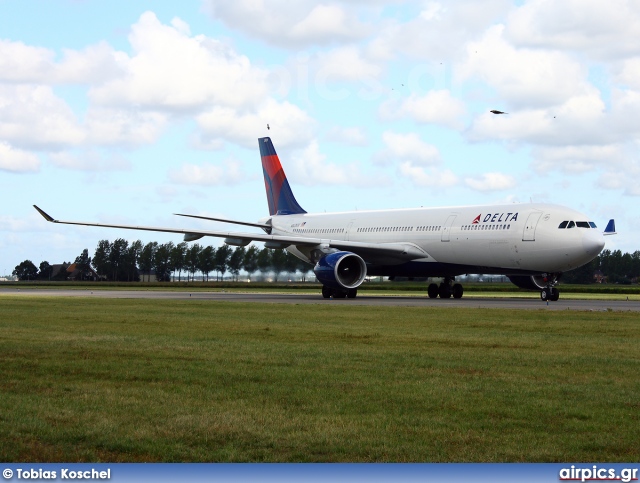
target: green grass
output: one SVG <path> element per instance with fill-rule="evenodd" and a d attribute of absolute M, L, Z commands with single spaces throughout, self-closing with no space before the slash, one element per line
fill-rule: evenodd
<path fill-rule="evenodd" d="M 492 461 L 640 461 L 640 319 L 637 313 L 400 308 L 311 305 L 243 304 L 190 300 L 181 301 L 1 296 L 0 305 L 0 461 L 396 461 Z"/>

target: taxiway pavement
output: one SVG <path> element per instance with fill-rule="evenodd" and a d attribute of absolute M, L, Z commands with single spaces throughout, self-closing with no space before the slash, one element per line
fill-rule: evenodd
<path fill-rule="evenodd" d="M 0 288 L 0 295 L 48 296 L 53 297 L 93 297 L 117 299 L 127 299 L 203 300 L 248 303 L 349 305 L 364 306 L 430 307 L 511 309 L 552 310 L 607 311 L 629 311 L 640 312 L 640 300 L 582 300 L 565 298 L 555 302 L 545 302 L 535 298 L 498 297 L 494 298 L 466 295 L 461 299 L 430 299 L 425 296 L 385 296 L 364 294 L 352 299 L 323 299 L 320 294 L 281 294 L 277 293 L 201 291 L 117 290 L 98 290 L 38 289 Z"/>

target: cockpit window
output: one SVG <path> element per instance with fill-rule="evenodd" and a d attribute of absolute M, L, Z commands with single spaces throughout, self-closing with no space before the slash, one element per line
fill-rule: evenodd
<path fill-rule="evenodd" d="M 590 226 L 588 222 L 584 221 L 580 221 L 576 222 L 577 227 L 582 228 L 590 228 Z"/>
<path fill-rule="evenodd" d="M 595 228 L 593 229 L 597 228 L 596 224 L 593 222 L 589 222 L 589 226 L 590 224 L 591 228 Z"/>
<path fill-rule="evenodd" d="M 559 226 L 558 228 L 560 229 L 564 229 L 566 228 L 568 223 L 570 222 L 568 221 L 563 221 Z"/>
<path fill-rule="evenodd" d="M 568 228 L 573 228 L 575 227 L 575 223 L 574 221 L 570 221 L 567 227 Z"/>

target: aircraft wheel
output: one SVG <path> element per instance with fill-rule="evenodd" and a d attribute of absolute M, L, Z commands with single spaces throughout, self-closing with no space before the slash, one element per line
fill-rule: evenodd
<path fill-rule="evenodd" d="M 333 294 L 333 297 L 339 299 L 347 298 L 346 297 L 348 292 L 340 290 L 335 290 Z"/>
<path fill-rule="evenodd" d="M 439 295 L 441 299 L 448 298 L 446 299 L 451 298 L 451 294 L 452 295 L 450 286 L 447 284 L 441 283 L 439 289 Z"/>
<path fill-rule="evenodd" d="M 462 298 L 463 294 L 463 288 L 461 284 L 454 284 L 453 287 L 453 296 L 455 299 L 459 299 Z"/>
<path fill-rule="evenodd" d="M 357 295 L 357 289 L 349 289 L 346 294 L 347 298 L 355 298 Z"/>
<path fill-rule="evenodd" d="M 322 294 L 323 298 L 328 299 L 330 298 L 333 293 L 333 290 L 323 285 L 322 290 Z"/>
<path fill-rule="evenodd" d="M 557 301 L 559 298 L 559 290 L 555 288 L 552 288 L 550 289 L 549 300 L 553 301 Z"/>
<path fill-rule="evenodd" d="M 432 283 L 428 286 L 428 290 L 427 290 L 429 298 L 434 299 L 438 297 L 439 290 L 437 284 L 433 283 Z"/>
<path fill-rule="evenodd" d="M 541 290 L 540 295 L 542 301 L 548 301 L 549 299 L 549 292 L 547 288 Z"/>

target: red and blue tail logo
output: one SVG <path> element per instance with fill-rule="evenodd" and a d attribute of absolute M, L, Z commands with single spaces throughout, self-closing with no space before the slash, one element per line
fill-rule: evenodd
<path fill-rule="evenodd" d="M 269 209 L 270 215 L 277 215 L 300 214 L 307 212 L 300 207 L 293 194 L 272 142 L 268 136 L 264 138 L 259 138 L 259 145 Z"/>

